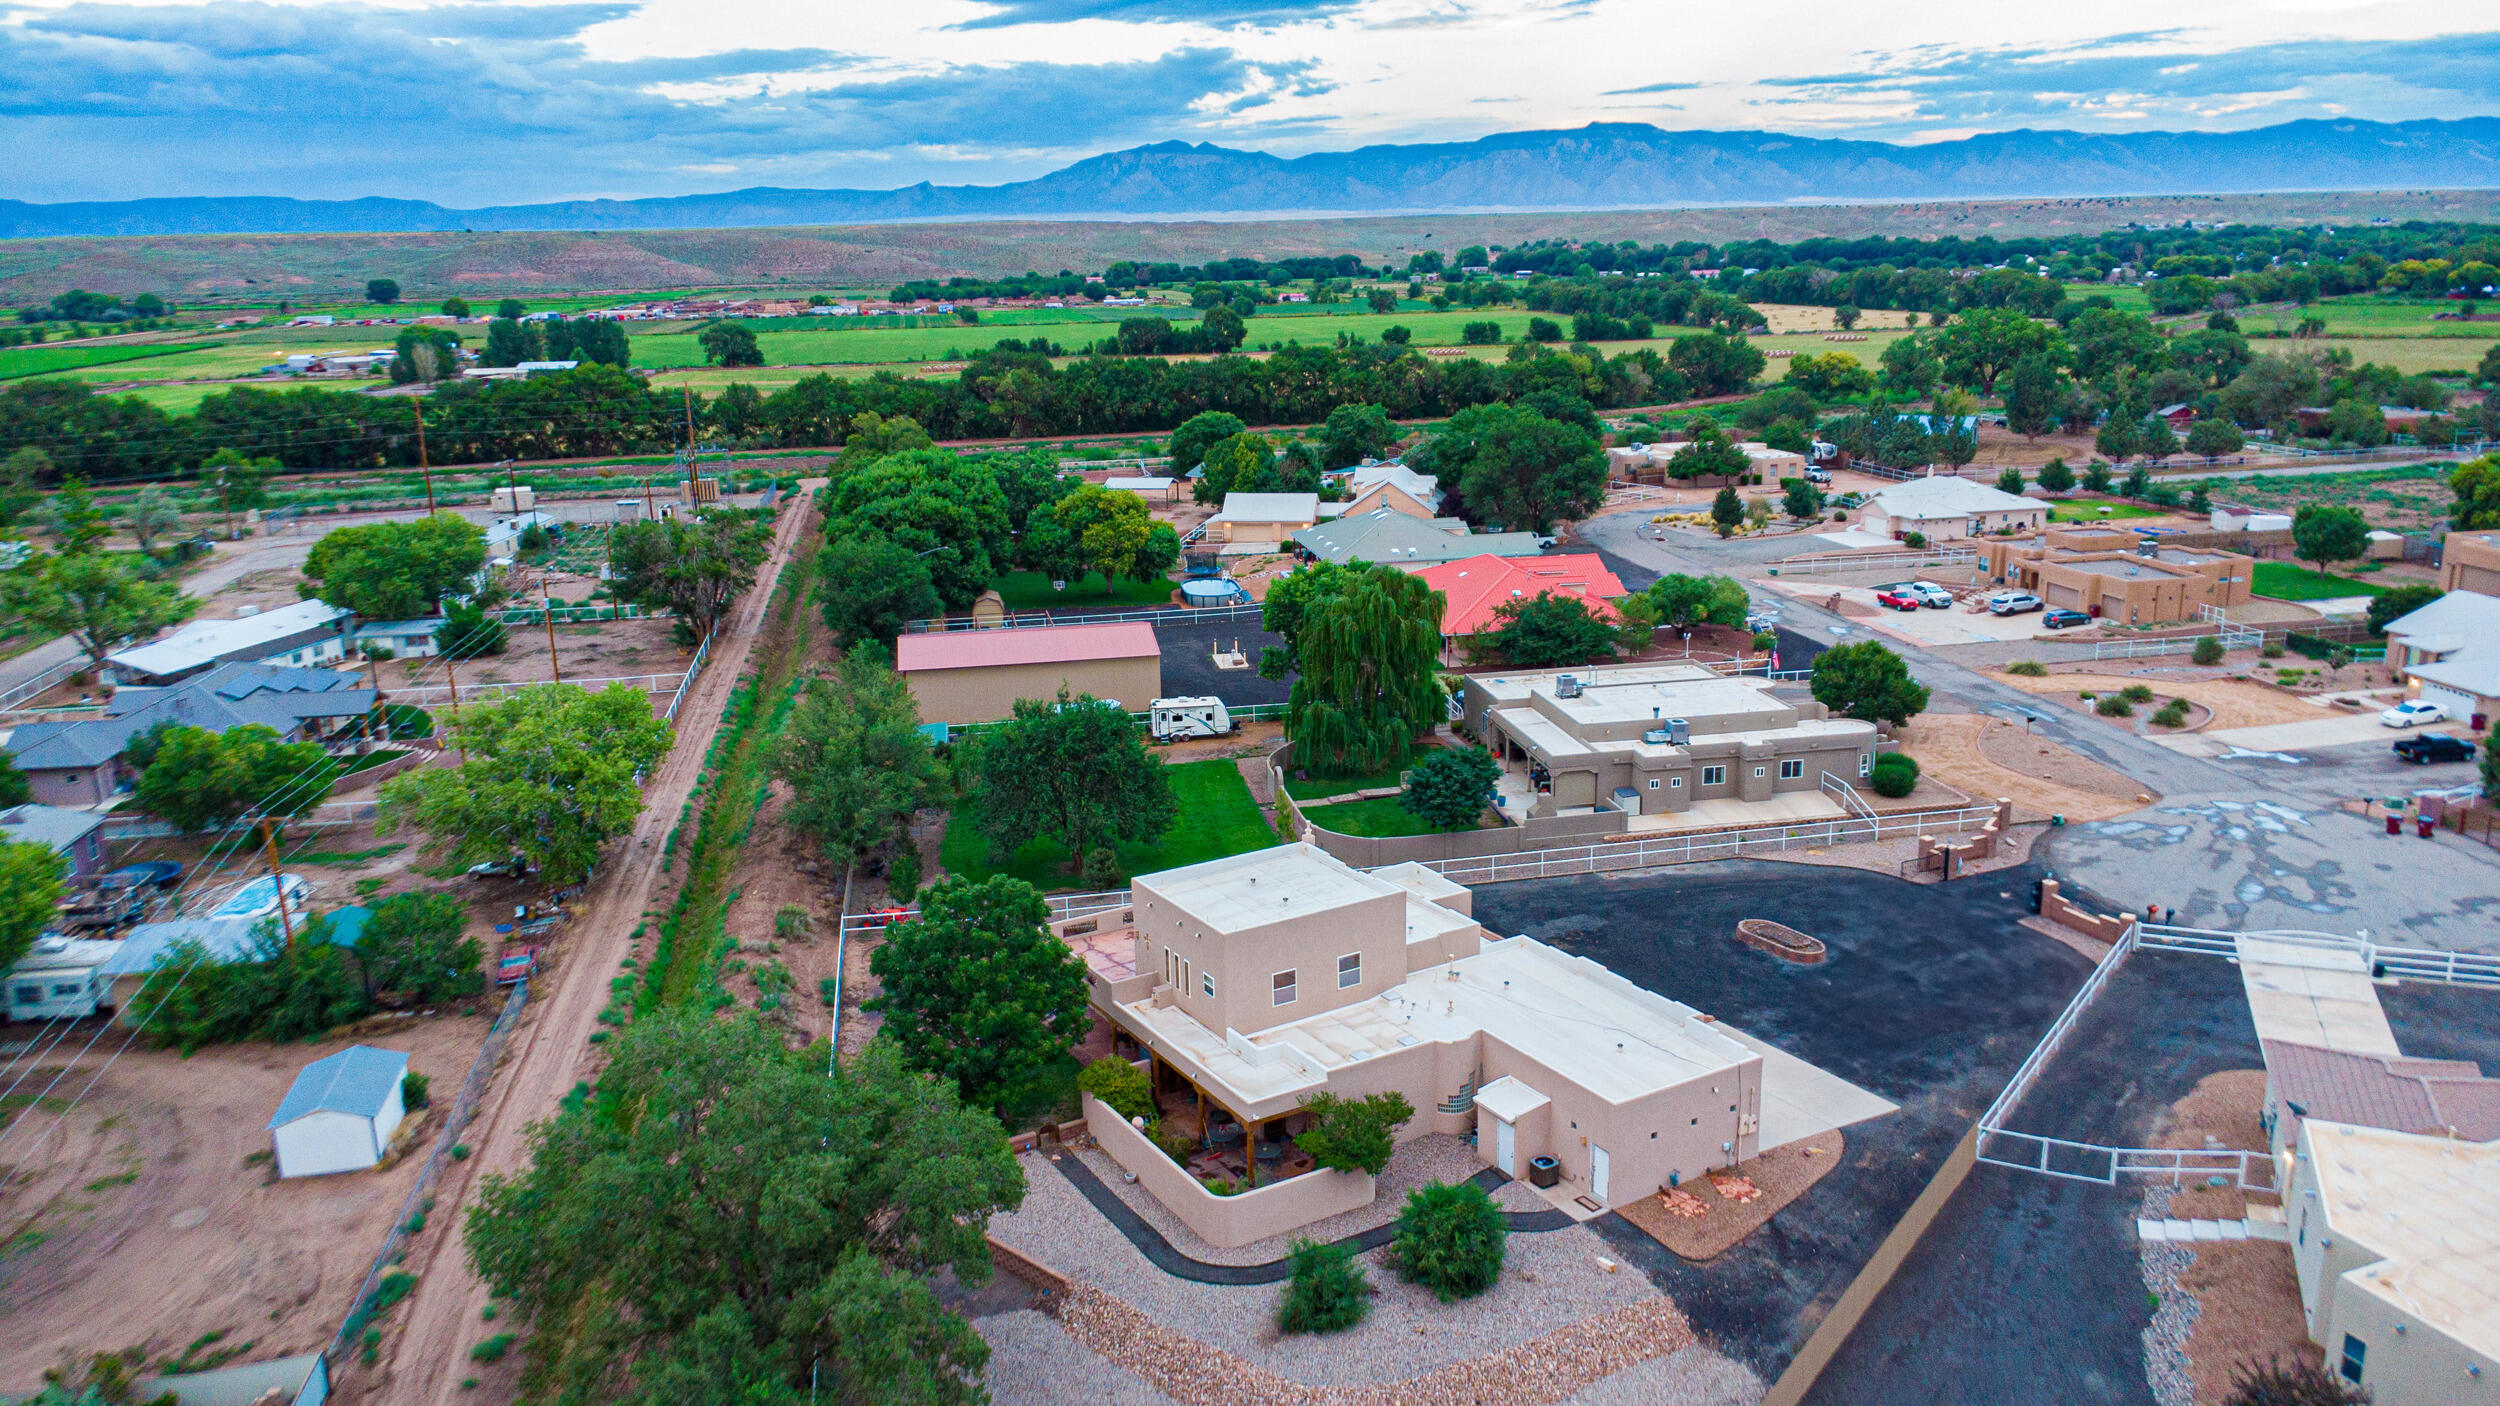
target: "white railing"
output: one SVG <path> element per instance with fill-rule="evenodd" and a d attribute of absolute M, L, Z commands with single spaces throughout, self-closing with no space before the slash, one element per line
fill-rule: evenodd
<path fill-rule="evenodd" d="M 1046 895 L 1051 921 L 1056 922 L 1127 908 L 1132 904 L 1131 890 Z M 906 905 L 875 912 L 842 914 L 838 931 L 843 937 L 881 929 L 891 924 L 917 919 L 921 910 L 917 905 Z"/>
<path fill-rule="evenodd" d="M 1656 835 L 1636 841 L 1561 847 L 1422 863 L 1456 882 L 1476 884 L 1623 871 L 1665 865 L 1737 857 L 1750 850 L 1772 850 L 1899 838 L 1978 828 L 1996 815 L 1995 805 L 1985 805 L 1885 814 L 1872 820 L 1850 817 L 1728 831 Z"/>
<path fill-rule="evenodd" d="M 938 633 L 997 628 L 1027 628 L 1068 625 L 1115 623 L 1174 623 L 1186 621 L 1233 620 L 1259 617 L 1263 608 L 1256 602 L 1206 607 L 1152 607 L 1143 609 L 1084 612 L 1039 611 L 1019 612 L 986 621 L 968 617 L 941 617 L 908 622 L 902 627 L 905 633 Z"/>
<path fill-rule="evenodd" d="M 1969 548 L 1941 548 L 1923 551 L 1879 552 L 1855 557 L 1791 557 L 1772 563 L 1771 570 L 1780 575 L 1804 575 L 1877 569 L 1904 570 L 1971 564 L 1978 560 L 1978 552 Z"/>
<path fill-rule="evenodd" d="M 553 611 L 558 625 L 642 619 L 667 618 L 674 613 L 666 610 L 653 610 L 637 604 L 554 606 Z M 491 613 L 490 617 L 504 624 L 542 625 L 549 611 L 544 607 L 520 606 L 507 608 Z"/>
<path fill-rule="evenodd" d="M 1155 457 L 1133 457 L 1102 460 L 1076 459 L 1060 459 L 1056 467 L 1061 470 L 1134 470 L 1140 473 L 1156 468 L 1169 468 L 1174 461 L 1170 456 Z"/>
<path fill-rule="evenodd" d="M 2105 640 L 2090 643 L 2090 659 L 2130 658 L 2191 653 L 2200 639 L 2214 636 L 2198 635 L 2153 639 Z"/>
<path fill-rule="evenodd" d="M 2004 1122 L 2017 1109 L 2045 1067 L 2089 1007 L 2096 1001 L 2136 947 L 2141 924 L 2132 922 L 2098 964 L 1982 1116 L 1978 1125 L 1978 1154 L 1981 1161 L 1990 1161 L 1991 1139 L 2002 1132 Z"/>
<path fill-rule="evenodd" d="M 2151 1148 L 2119 1148 L 2024 1133 L 1982 1130 L 1979 1161 L 2056 1178 L 2113 1186 L 2126 1177 L 2168 1181 L 2176 1185 L 2223 1175 L 2244 1191 L 2274 1192 L 2274 1160 L 2263 1150 Z"/>
<path fill-rule="evenodd" d="M 654 694 L 681 690 L 691 677 L 690 672 L 581 679 L 568 677 L 562 682 L 593 691 L 621 684 L 632 686 Z M 498 681 L 459 684 L 456 691 L 461 703 L 480 702 L 550 682 L 546 680 Z M 450 700 L 455 690 L 448 683 L 385 690 L 389 702 L 415 704 Z"/>
<path fill-rule="evenodd" d="M 662 714 L 665 721 L 674 722 L 689 690 L 698 678 L 708 659 L 708 653 L 713 636 L 706 635 L 679 681 L 668 705 Z"/>
<path fill-rule="evenodd" d="M 44 670 L 25 682 L 0 692 L 0 709 L 12 708 L 19 703 L 37 696 L 89 664 L 85 654 L 73 654 L 70 658 Z"/>
<path fill-rule="evenodd" d="M 1833 796 L 1847 812 L 1864 819 L 1880 824 L 1880 818 L 1848 781 L 1826 770 L 1820 773 L 1819 788 L 1827 795 Z"/>
<path fill-rule="evenodd" d="M 2237 958 L 2240 937 L 2262 938 L 2266 943 L 2348 954 L 2376 976 L 2500 989 L 2500 955 L 2379 944 L 2366 937 L 2293 930 L 2242 933 L 2158 924 L 2140 924 L 2139 947 Z"/>

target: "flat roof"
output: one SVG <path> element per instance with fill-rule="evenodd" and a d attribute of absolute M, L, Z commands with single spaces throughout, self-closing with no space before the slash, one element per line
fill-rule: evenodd
<path fill-rule="evenodd" d="M 896 673 L 904 674 L 945 670 L 1078 662 L 1160 656 L 1160 648 L 1152 625 L 1142 622 L 969 630 L 903 635 L 897 639 Z"/>
<path fill-rule="evenodd" d="M 2356 952 L 2243 934 L 2237 941 L 2239 960 L 2253 1021 L 2260 1042 L 2279 1042 L 2353 1054 L 2401 1056 L 2366 966 Z"/>
<path fill-rule="evenodd" d="M 2303 1126 L 2320 1200 L 2332 1228 L 2384 1257 L 2343 1276 L 2360 1291 L 2382 1301 L 2393 1314 L 2444 1334 L 2486 1359 L 2500 1357 L 2500 1142 L 2472 1142 L 2313 1120 Z"/>
<path fill-rule="evenodd" d="M 1139 910 L 1151 910 L 1157 900 L 1171 904 L 1221 932 L 1237 932 L 1385 896 L 1406 896 L 1409 891 L 1397 884 L 1349 866 L 1315 846 L 1298 842 L 1140 876 L 1134 880 Z"/>
<path fill-rule="evenodd" d="M 2116 579 L 2140 579 L 2150 576 L 2174 580 L 2181 579 L 2186 574 L 2157 560 L 2131 554 L 2122 558 L 2099 558 L 2075 559 L 2051 564 L 2095 575 Z"/>
<path fill-rule="evenodd" d="M 153 676 L 169 675 L 218 662 L 235 653 L 266 645 L 331 624 L 350 614 L 345 609 L 312 598 L 253 615 L 195 622 L 168 638 L 114 653 L 107 660 L 114 665 Z"/>

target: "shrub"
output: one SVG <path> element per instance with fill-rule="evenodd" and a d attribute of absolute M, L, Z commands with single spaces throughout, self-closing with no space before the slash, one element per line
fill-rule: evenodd
<path fill-rule="evenodd" d="M 1903 753 L 1894 752 L 1877 756 L 1873 761 L 1868 778 L 1869 786 L 1880 796 L 1896 799 L 1908 796 L 1915 788 L 1919 773 L 1918 766 L 1914 759 Z"/>
<path fill-rule="evenodd" d="M 1507 1224 L 1487 1193 L 1472 1183 L 1434 1183 L 1412 1191 L 1397 1220 L 1391 1253 L 1400 1276 L 1431 1290 L 1445 1303 L 1483 1293 L 1496 1282 L 1503 1262 Z"/>
<path fill-rule="evenodd" d="M 2045 677 L 2049 672 L 2045 664 L 2038 661 L 2020 660 L 2008 664 L 2003 671 L 2011 675 L 2026 677 Z"/>
<path fill-rule="evenodd" d="M 409 1111 L 425 1108 L 430 1100 L 430 1080 L 428 1076 L 411 1071 L 404 1075 L 401 1088 L 404 1107 Z"/>
<path fill-rule="evenodd" d="M 1459 829 L 1475 827 L 1501 770 L 1491 754 L 1477 747 L 1442 747 L 1426 752 L 1410 773 L 1400 806 L 1440 829 Z"/>
<path fill-rule="evenodd" d="M 2279 659 L 2285 657 L 2285 649 L 2281 644 L 2269 644 L 2263 645 L 2260 652 L 2263 659 Z"/>
<path fill-rule="evenodd" d="M 1077 1082 L 1079 1089 L 1094 1096 L 1124 1118 L 1154 1118 L 1157 1111 L 1148 1074 L 1116 1056 L 1108 1055 L 1092 1062 L 1079 1071 Z"/>
<path fill-rule="evenodd" d="M 2095 704 L 2095 711 L 2101 716 L 2114 718 L 2132 716 L 2134 712 L 2134 705 L 2122 695 L 2112 694 L 2100 697 Z"/>
<path fill-rule="evenodd" d="M 1915 531 L 1905 532 L 1902 540 L 1906 546 L 1914 550 L 1923 548 L 1928 544 L 1925 534 Z"/>
<path fill-rule="evenodd" d="M 1083 879 L 1096 890 L 1108 890 L 1119 882 L 1120 872 L 1117 856 L 1110 847 L 1096 847 L 1085 854 L 1083 865 Z"/>
<path fill-rule="evenodd" d="M 1291 1251 L 1292 1278 L 1278 1311 L 1278 1328 L 1283 1333 L 1330 1333 L 1346 1330 L 1361 1322 L 1369 1314 L 1371 1289 L 1366 1276 L 1344 1247 L 1325 1245 L 1307 1239 L 1296 1242 Z"/>
<path fill-rule="evenodd" d="M 471 1149 L 467 1143 L 458 1143 L 451 1148 L 450 1155 L 455 1162 L 464 1162 L 471 1154 Z"/>
<path fill-rule="evenodd" d="M 905 828 L 900 838 L 899 847 L 888 865 L 888 884 L 890 901 L 898 905 L 911 903 L 919 888 L 922 875 L 922 856 L 917 843 Z M 1112 865 L 1116 881 L 1116 858 Z M 1107 851 L 1096 850 L 1097 855 Z"/>
<path fill-rule="evenodd" d="M 2211 636 L 2198 639 L 2191 652 L 2192 662 L 2197 665 L 2210 667 L 2223 663 L 2225 651 L 2220 638 Z"/>
<path fill-rule="evenodd" d="M 2370 1399 L 2369 1393 L 2348 1384 L 2320 1366 L 2297 1361 L 2287 1367 L 2278 1360 L 2271 1360 L 2261 1366 L 2249 1360 L 2234 1365 L 2226 1406 L 2365 1406 Z"/>
<path fill-rule="evenodd" d="M 2139 705 L 2151 703 L 2155 696 L 2154 691 L 2146 684 L 2130 684 L 2120 690 L 2120 696 L 2130 703 Z"/>
<path fill-rule="evenodd" d="M 1376 1176 L 1382 1171 L 1394 1148 L 1394 1131 L 1412 1119 L 1415 1112 L 1406 1098 L 1394 1091 L 1351 1100 L 1323 1092 L 1303 1102 L 1303 1110 L 1313 1115 L 1314 1123 L 1295 1139 L 1319 1167 L 1340 1170 L 1360 1170 Z"/>
<path fill-rule="evenodd" d="M 2189 704 L 2183 699 L 2173 698 L 2150 716 L 2150 721 L 2155 725 L 2168 728 L 2177 728 L 2185 725 L 2190 715 Z"/>
<path fill-rule="evenodd" d="M 471 1359 L 483 1363 L 492 1363 L 500 1360 L 515 1340 L 515 1335 L 510 1333 L 499 1333 L 476 1344 L 470 1351 Z"/>

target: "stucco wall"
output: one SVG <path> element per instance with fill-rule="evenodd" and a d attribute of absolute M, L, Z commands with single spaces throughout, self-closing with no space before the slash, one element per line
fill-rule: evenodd
<path fill-rule="evenodd" d="M 28 784 L 31 798 L 36 803 L 71 809 L 85 809 L 108 802 L 113 798 L 120 765 L 118 761 L 109 761 L 99 766 L 25 771 Z"/>
<path fill-rule="evenodd" d="M 1201 1238 L 1218 1247 L 1231 1248 L 1279 1235 L 1328 1217 L 1369 1205 L 1376 1195 L 1375 1179 L 1362 1172 L 1315 1171 L 1232 1196 L 1216 1196 L 1093 1095 L 1080 1095 L 1088 1129 L 1106 1153 Z"/>
<path fill-rule="evenodd" d="M 2443 541 L 2439 585 L 2443 591 L 2465 590 L 2500 597 L 2500 535 L 2485 533 L 2470 534 L 2451 533 Z"/>
<path fill-rule="evenodd" d="M 1014 702 L 1020 699 L 1053 699 L 1063 683 L 1071 695 L 1089 694 L 1099 699 L 1116 699 L 1125 710 L 1142 713 L 1162 691 L 1160 655 L 1141 658 L 940 670 L 918 670 L 905 675 L 923 721 L 955 724 L 996 721 L 1012 716 Z"/>

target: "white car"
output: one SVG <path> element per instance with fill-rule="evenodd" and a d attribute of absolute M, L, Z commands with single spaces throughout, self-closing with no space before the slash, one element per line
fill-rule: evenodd
<path fill-rule="evenodd" d="M 2003 592 L 1988 597 L 1986 602 L 1987 608 L 1993 615 L 2006 616 L 2044 609 L 2045 603 L 2039 596 L 2022 592 Z"/>
<path fill-rule="evenodd" d="M 2380 724 L 2394 728 L 2408 728 L 2446 720 L 2447 715 L 2441 705 L 2419 700 L 2408 700 L 2386 710 L 2379 715 Z"/>
<path fill-rule="evenodd" d="M 1908 583 L 1905 591 L 1919 599 L 1925 607 L 1942 609 L 1949 608 L 1955 603 L 1951 592 L 1937 584 L 1921 580 Z"/>

